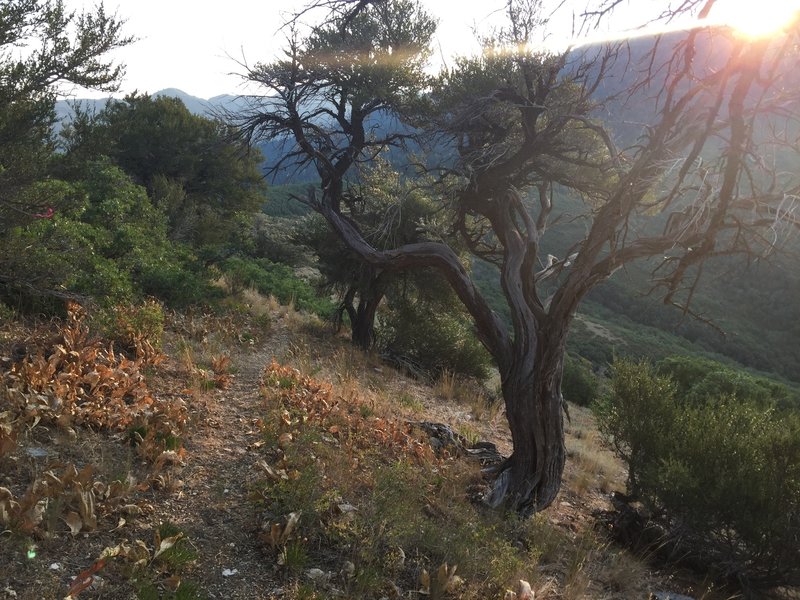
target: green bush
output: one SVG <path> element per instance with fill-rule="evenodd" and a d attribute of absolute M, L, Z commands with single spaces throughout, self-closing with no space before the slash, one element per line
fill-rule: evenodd
<path fill-rule="evenodd" d="M 382 321 L 379 333 L 383 346 L 390 348 L 393 353 L 407 357 L 419 365 L 427 373 L 436 374 L 447 371 L 486 380 L 492 363 L 491 357 L 475 336 L 471 322 L 463 310 L 452 306 L 447 310 L 432 302 L 401 302 L 395 303 Z"/>
<path fill-rule="evenodd" d="M 770 379 L 753 375 L 713 360 L 684 356 L 670 356 L 660 361 L 657 365 L 658 373 L 674 378 L 680 393 L 687 401 L 702 403 L 721 395 L 733 396 L 754 401 L 766 406 L 775 403 L 779 405 L 800 407 L 800 400 L 797 393 L 785 385 Z"/>
<path fill-rule="evenodd" d="M 612 364 L 611 371 L 610 389 L 600 397 L 593 407 L 601 434 L 621 459 L 627 463 L 629 470 L 628 491 L 636 496 L 644 494 L 640 481 L 650 468 L 657 465 L 659 458 L 666 455 L 668 444 L 674 433 L 672 427 L 678 410 L 675 398 L 677 388 L 670 378 L 657 375 L 650 363 L 645 361 L 636 363 L 628 360 L 617 360 Z"/>
<path fill-rule="evenodd" d="M 119 305 L 102 309 L 93 317 L 93 326 L 105 337 L 116 342 L 119 348 L 128 351 L 135 351 L 142 341 L 157 349 L 161 348 L 164 326 L 164 314 L 160 303 L 151 299 L 138 304 L 131 304 Z"/>
<path fill-rule="evenodd" d="M 610 389 L 595 406 L 601 432 L 629 468 L 629 492 L 641 498 L 654 514 L 665 514 L 668 528 L 693 544 L 689 551 L 700 553 L 708 564 L 751 585 L 773 586 L 800 581 L 800 416 L 795 412 L 780 412 L 764 406 L 763 399 L 733 396 L 723 392 L 707 395 L 704 402 L 678 394 L 680 387 L 671 378 L 657 373 L 649 363 L 615 362 Z"/>
<path fill-rule="evenodd" d="M 137 275 L 137 280 L 143 294 L 158 298 L 171 308 L 178 309 L 183 309 L 191 306 L 212 304 L 221 298 L 222 294 L 221 290 L 210 283 L 206 277 L 196 273 L 178 262 L 165 261 L 160 263 L 144 266 Z"/>
<path fill-rule="evenodd" d="M 219 266 L 223 273 L 227 286 L 232 294 L 238 293 L 247 287 L 252 287 L 262 294 L 275 296 L 281 303 L 288 304 L 292 301 L 297 308 L 311 312 L 323 317 L 328 317 L 333 311 L 333 304 L 329 299 L 319 296 L 310 284 L 296 276 L 291 268 L 286 265 L 273 263 L 267 259 L 248 259 L 237 257 L 232 257 L 222 262 Z"/>
<path fill-rule="evenodd" d="M 599 390 L 599 382 L 597 377 L 593 372 L 591 364 L 588 360 L 568 354 L 565 359 L 561 390 L 565 399 L 581 406 L 589 406 L 596 400 Z"/>
<path fill-rule="evenodd" d="M 11 308 L 2 302 L 0 302 L 0 324 L 11 321 L 16 317 L 16 312 Z"/>
<path fill-rule="evenodd" d="M 133 293 L 133 287 L 129 275 L 119 268 L 118 264 L 98 251 L 95 242 L 104 232 L 91 225 L 57 215 L 51 219 L 34 221 L 26 226 L 13 228 L 3 242 L 3 247 L 0 251 L 0 264 L 12 285 L 18 284 L 22 310 L 36 309 L 57 312 L 42 306 L 36 298 L 38 290 L 44 296 L 66 292 L 94 297 L 97 301 L 114 303 L 128 301 Z M 61 299 L 54 303 L 60 307 Z"/>

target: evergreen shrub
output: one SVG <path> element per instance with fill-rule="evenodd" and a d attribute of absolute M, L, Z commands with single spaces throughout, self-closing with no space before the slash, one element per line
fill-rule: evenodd
<path fill-rule="evenodd" d="M 687 554 L 696 554 L 713 569 L 752 586 L 797 585 L 800 581 L 800 416 L 796 411 L 781 411 L 757 398 L 741 397 L 722 391 L 715 395 L 706 394 L 700 403 L 690 387 L 686 391 L 669 376 L 658 374 L 650 363 L 624 360 L 613 364 L 610 389 L 595 405 L 601 434 L 629 467 L 629 492 L 643 501 L 653 515 L 661 515 L 668 533 L 681 539 Z"/>

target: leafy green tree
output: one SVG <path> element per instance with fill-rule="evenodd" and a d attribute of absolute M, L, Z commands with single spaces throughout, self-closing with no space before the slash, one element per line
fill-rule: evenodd
<path fill-rule="evenodd" d="M 119 167 L 100 161 L 84 166 L 84 179 L 76 182 L 49 180 L 34 184 L 35 191 L 47 194 L 57 209 L 51 218 L 37 220 L 10 228 L 4 243 L 4 253 L 0 258 L 0 271 L 10 274 L 10 281 L 2 295 L 13 300 L 35 291 L 34 287 L 49 290 L 49 295 L 86 297 L 106 306 L 140 299 L 147 295 L 157 296 L 171 306 L 184 306 L 208 298 L 209 284 L 193 272 L 194 257 L 181 246 L 167 238 L 166 217 L 151 204 L 144 187 L 135 184 Z"/>
<path fill-rule="evenodd" d="M 0 5 L 0 293 L 6 295 L 13 289 L 18 293 L 58 296 L 66 294 L 64 290 L 51 287 L 53 282 L 60 281 L 71 268 L 67 254 L 51 255 L 39 243 L 45 239 L 69 252 L 79 231 L 56 230 L 48 224 L 34 221 L 52 218 L 56 210 L 68 205 L 72 192 L 60 183 L 46 181 L 54 148 L 52 132 L 56 94 L 68 84 L 110 91 L 115 90 L 123 70 L 103 57 L 110 51 L 132 41 L 121 35 L 122 21 L 106 14 L 101 2 L 92 12 L 78 13 L 67 11 L 61 0 L 11 0 Z M 28 241 L 23 241 L 22 230 L 12 235 L 12 228 L 31 224 Z"/>
<path fill-rule="evenodd" d="M 697 404 L 702 404 L 713 398 L 723 395 L 734 398 L 743 398 L 766 407 L 800 408 L 800 395 L 787 386 L 777 381 L 754 375 L 713 360 L 687 356 L 670 356 L 658 362 L 656 368 L 659 374 L 672 378 L 678 386 L 678 393 L 688 401 Z"/>
<path fill-rule="evenodd" d="M 139 184 L 146 188 L 155 205 L 167 215 L 170 239 L 188 242 L 196 247 L 228 245 L 234 232 L 238 213 L 251 214 L 263 204 L 265 187 L 259 166 L 261 157 L 258 152 L 245 147 L 235 141 L 229 128 L 215 120 L 192 114 L 178 98 L 133 94 L 120 101 L 112 101 L 93 119 L 81 114 L 65 135 L 68 155 L 65 160 L 69 169 L 79 169 L 88 160 L 107 155 Z"/>
<path fill-rule="evenodd" d="M 376 159 L 363 174 L 358 184 L 351 187 L 343 199 L 345 212 L 378 247 L 389 247 L 416 242 L 435 236 L 445 235 L 437 221 L 437 211 L 442 210 L 433 201 L 429 193 L 430 181 L 404 178 L 383 159 Z M 327 287 L 335 292 L 340 300 L 337 320 L 340 324 L 346 314 L 350 324 L 353 343 L 364 350 L 370 350 L 376 340 L 375 321 L 380 306 L 388 294 L 398 299 L 401 294 L 408 299 L 407 287 L 415 285 L 416 280 L 385 269 L 377 268 L 365 263 L 343 243 L 319 216 L 306 218 L 304 224 L 296 228 L 296 238 L 313 249 L 318 258 L 318 265 Z M 428 273 L 428 278 L 439 275 Z"/>
<path fill-rule="evenodd" d="M 660 261 L 653 282 L 663 290 L 665 302 L 689 309 L 695 282 L 708 258 L 770 250 L 763 229 L 793 227 L 798 221 L 781 209 L 786 198 L 798 195 L 796 173 L 776 171 L 759 158 L 787 145 L 752 135 L 754 131 L 780 130 L 789 82 L 791 49 L 797 32 L 771 42 L 709 36 L 701 27 L 673 41 L 665 58 L 663 41 L 650 47 L 641 69 L 624 70 L 631 84 L 631 101 L 656 107 L 634 146 L 618 149 L 614 134 L 596 118 L 600 111 L 598 97 L 620 51 L 613 48 L 547 57 L 532 51 L 528 41 L 547 24 L 540 2 L 507 1 L 508 26 L 491 39 L 481 57 L 460 60 L 433 85 L 425 81 L 423 63 L 433 24 L 415 3 L 401 0 L 381 2 L 325 2 L 340 9 L 304 39 L 292 39 L 284 60 L 251 68 L 247 78 L 265 87 L 268 95 L 239 120 L 249 137 L 283 141 L 289 150 L 275 168 L 316 168 L 321 185 L 305 199 L 363 262 L 383 271 L 435 268 L 449 282 L 472 317 L 480 339 L 498 368 L 515 452 L 498 470 L 487 503 L 527 515 L 551 505 L 560 490 L 565 461 L 562 383 L 567 335 L 577 308 L 588 292 L 631 261 L 654 258 Z M 438 166 L 452 184 L 442 198 L 453 216 L 452 228 L 474 256 L 499 266 L 501 287 L 511 318 L 511 332 L 486 301 L 457 253 L 445 240 L 429 240 L 388 248 L 376 246 L 347 213 L 348 189 L 360 167 L 385 147 L 408 136 L 408 123 L 388 131 L 371 127 L 377 114 L 389 114 L 424 128 L 452 149 L 449 161 Z M 547 230 L 558 225 L 553 207 L 568 194 L 583 199 L 586 235 L 561 257 L 546 250 Z M 692 59 L 702 43 L 718 43 L 719 63 L 715 69 Z M 654 217 L 664 220 L 661 233 L 651 234 L 638 221 Z M 776 102 L 753 103 L 753 99 L 767 97 Z"/>
<path fill-rule="evenodd" d="M 594 374 L 591 362 L 579 356 L 578 357 L 568 354 L 565 359 L 562 383 L 562 391 L 565 399 L 581 406 L 589 406 L 594 402 L 598 395 L 600 387 L 598 376 Z"/>
<path fill-rule="evenodd" d="M 57 93 L 70 84 L 108 91 L 116 90 L 124 70 L 105 58 L 109 51 L 128 44 L 132 39 L 121 35 L 122 21 L 106 14 L 102 2 L 91 12 L 78 13 L 66 11 L 62 0 L 11 0 L 0 4 L 0 237 L 10 226 L 31 221 L 38 214 L 49 214 L 50 198 L 45 194 L 34 194 L 33 184 L 44 177 L 53 149 L 51 126 L 54 121 L 54 105 Z M 0 284 L 5 275 L 0 272 Z"/>

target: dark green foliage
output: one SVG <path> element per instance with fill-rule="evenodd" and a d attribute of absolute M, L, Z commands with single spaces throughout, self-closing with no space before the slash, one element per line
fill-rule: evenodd
<path fill-rule="evenodd" d="M 658 373 L 672 378 L 678 386 L 678 392 L 687 402 L 704 403 L 722 395 L 751 401 L 763 406 L 778 406 L 800 408 L 800 397 L 797 392 L 785 385 L 765 377 L 755 376 L 713 360 L 683 356 L 671 356 L 664 359 L 657 364 Z"/>
<path fill-rule="evenodd" d="M 135 351 L 138 345 L 144 342 L 156 349 L 161 349 L 164 326 L 164 313 L 162 307 L 157 301 L 148 300 L 136 305 L 119 305 L 104 308 L 92 314 L 92 328 L 101 334 L 103 338 L 114 341 L 119 349 L 131 352 Z"/>
<path fill-rule="evenodd" d="M 41 225 L 28 232 L 24 228 L 39 219 L 54 215 L 68 194 L 60 183 L 46 180 L 54 149 L 51 133 L 56 95 L 62 84 L 69 83 L 104 90 L 114 90 L 122 73 L 122 69 L 103 58 L 109 51 L 131 42 L 120 34 L 121 21 L 106 15 L 101 5 L 88 13 L 69 13 L 61 0 L 14 0 L 0 4 L 0 296 L 14 298 L 14 304 L 22 307 L 35 301 L 37 308 L 48 310 L 53 306 L 52 298 L 64 294 L 63 283 L 76 273 L 68 258 L 57 254 L 74 247 L 85 234 L 68 227 L 63 231 Z M 113 274 L 109 265 L 97 263 L 95 275 Z M 43 240 L 50 242 L 51 252 L 39 244 Z M 112 291 L 124 293 L 117 284 L 111 284 Z M 91 262 L 90 257 L 83 255 L 75 258 Z"/>
<path fill-rule="evenodd" d="M 255 211 L 264 201 L 264 184 L 258 166 L 259 154 L 231 141 L 231 131 L 219 122 L 193 114 L 176 98 L 132 94 L 121 101 L 112 101 L 94 119 L 80 114 L 64 134 L 68 149 L 64 167 L 73 173 L 89 160 L 105 154 L 148 191 L 154 205 L 166 215 L 170 239 L 186 241 L 197 247 L 205 245 L 225 245 L 234 233 L 237 213 Z"/>
<path fill-rule="evenodd" d="M 562 379 L 562 394 L 566 400 L 582 406 L 590 406 L 597 397 L 600 386 L 598 378 L 593 372 L 591 363 L 587 359 L 566 354 Z"/>
<path fill-rule="evenodd" d="M 114 240 L 112 232 L 70 217 L 67 211 L 63 216 L 57 213 L 53 218 L 34 221 L 26 226 L 18 226 L 9 231 L 0 250 L 0 265 L 8 281 L 2 292 L 9 296 L 22 296 L 41 293 L 62 292 L 103 298 L 113 302 L 125 301 L 131 298 L 133 288 L 130 278 L 103 252 Z M 76 191 L 71 186 L 60 181 L 63 190 Z M 73 214 L 81 214 L 79 207 Z"/>
<path fill-rule="evenodd" d="M 209 282 L 207 274 L 197 272 L 197 266 L 192 263 L 170 262 L 166 262 L 159 264 L 154 264 L 142 269 L 138 276 L 138 282 L 144 295 L 151 296 L 158 298 L 171 308 L 182 309 L 195 305 L 210 304 L 222 297 L 222 291 Z"/>
<path fill-rule="evenodd" d="M 333 310 L 333 306 L 330 301 L 317 295 L 311 285 L 296 276 L 290 267 L 286 265 L 273 263 L 267 259 L 255 259 L 232 257 L 220 263 L 219 267 L 223 273 L 230 292 L 235 294 L 248 287 L 252 287 L 262 294 L 275 296 L 279 301 L 285 304 L 292 302 L 297 308 L 309 311 L 323 317 L 329 317 Z"/>
<path fill-rule="evenodd" d="M 625 461 L 629 468 L 628 489 L 635 495 L 643 494 L 640 479 L 662 452 L 660 445 L 673 433 L 668 427 L 676 412 L 676 384 L 667 377 L 657 375 L 649 361 L 636 362 L 618 359 L 612 366 L 610 388 L 594 406 L 600 431 L 613 448 L 616 454 Z"/>
<path fill-rule="evenodd" d="M 274 262 L 279 262 L 293 266 L 298 266 L 304 263 L 313 262 L 307 247 L 295 240 L 296 232 L 302 229 L 304 221 L 279 217 L 272 217 L 257 212 L 250 221 L 247 236 L 247 241 L 243 241 L 242 246 L 250 249 L 249 254 L 256 257 L 269 259 Z"/>
<path fill-rule="evenodd" d="M 379 335 L 382 346 L 390 350 L 392 354 L 399 355 L 411 360 L 426 372 L 435 376 L 445 370 L 481 379 L 487 379 L 492 364 L 491 357 L 476 337 L 471 319 L 453 293 L 435 273 L 424 271 L 416 274 L 418 286 L 409 288 L 417 291 L 413 294 L 401 295 L 391 299 L 381 320 Z"/>
<path fill-rule="evenodd" d="M 680 390 L 692 382 L 686 376 L 691 366 L 675 359 L 668 364 L 683 378 L 678 385 L 668 376 L 658 374 L 648 362 L 616 361 L 610 390 L 597 405 L 598 422 L 602 433 L 629 467 L 629 491 L 640 498 L 657 514 L 662 510 L 670 532 L 680 533 L 688 545 L 684 550 L 701 556 L 711 567 L 730 577 L 736 572 L 742 581 L 755 585 L 776 585 L 800 581 L 800 419 L 797 412 L 779 412 L 764 405 L 763 397 L 732 396 L 719 389 L 715 395 L 702 378 L 703 403 L 693 393 L 693 384 L 684 396 Z"/>
<path fill-rule="evenodd" d="M 71 13 L 66 10 L 62 1 L 14 0 L 0 4 L 0 236 L 10 227 L 30 221 L 34 214 L 43 212 L 50 205 L 48 195 L 19 196 L 41 178 L 46 171 L 53 148 L 50 129 L 54 119 L 53 106 L 60 85 L 67 82 L 101 90 L 114 90 L 122 73 L 122 68 L 103 58 L 108 52 L 132 41 L 120 34 L 121 21 L 106 15 L 101 5 L 91 12 Z"/>
<path fill-rule="evenodd" d="M 790 240 L 781 254 L 768 262 L 762 261 L 751 267 L 736 264 L 733 259 L 710 261 L 705 268 L 706 277 L 698 286 L 694 293 L 693 310 L 712 319 L 725 335 L 704 323 L 640 293 L 647 288 L 652 264 L 634 265 L 591 292 L 583 309 L 596 317 L 601 314 L 615 326 L 632 329 L 655 328 L 669 332 L 680 343 L 696 352 L 726 356 L 745 366 L 762 371 L 774 372 L 794 381 L 800 381 L 800 352 L 795 341 L 800 331 L 796 303 L 786 300 L 800 295 L 800 277 L 795 266 L 800 248 L 795 240 Z"/>
<path fill-rule="evenodd" d="M 0 270 L 20 283 L 7 285 L 2 292 L 6 297 L 27 297 L 28 309 L 51 310 L 39 302 L 33 303 L 29 296 L 38 290 L 61 291 L 88 297 L 107 307 L 148 296 L 160 297 L 169 306 L 182 307 L 211 300 L 215 295 L 207 280 L 196 273 L 193 256 L 183 247 L 167 239 L 165 218 L 150 202 L 144 188 L 135 184 L 118 168 L 102 162 L 84 165 L 85 179 L 73 184 L 53 180 L 35 184 L 34 189 L 45 189 L 58 211 L 50 219 L 39 219 L 11 230 L 0 248 Z"/>
<path fill-rule="evenodd" d="M 290 183 L 292 184 L 275 185 L 268 187 L 266 195 L 267 199 L 262 208 L 263 213 L 272 217 L 290 217 L 305 216 L 311 212 L 309 207 L 295 199 L 294 196 L 305 197 L 309 187 L 318 184 L 306 183 Z"/>

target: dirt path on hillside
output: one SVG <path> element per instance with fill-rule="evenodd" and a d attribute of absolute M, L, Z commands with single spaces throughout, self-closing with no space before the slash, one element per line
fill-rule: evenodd
<path fill-rule="evenodd" d="M 232 383 L 227 389 L 215 391 L 208 401 L 205 423 L 195 430 L 185 444 L 187 455 L 186 466 L 180 471 L 183 487 L 156 510 L 156 516 L 163 521 L 169 520 L 183 531 L 198 553 L 198 560 L 187 575 L 211 598 L 228 599 L 274 598 L 281 594 L 280 583 L 260 546 L 257 535 L 258 523 L 257 509 L 251 497 L 249 486 L 264 475 L 254 466 L 259 457 L 258 446 L 262 436 L 256 421 L 260 402 L 259 383 L 264 368 L 272 359 L 285 353 L 289 342 L 285 329 L 279 326 L 275 328 L 267 342 L 257 349 L 244 348 L 231 357 L 234 374 Z"/>

